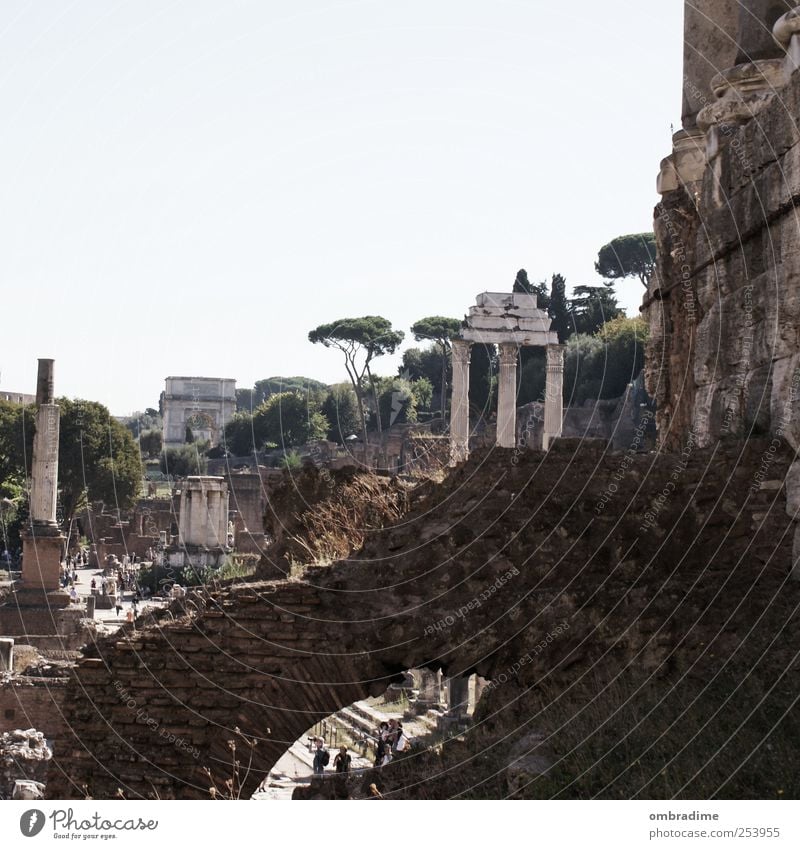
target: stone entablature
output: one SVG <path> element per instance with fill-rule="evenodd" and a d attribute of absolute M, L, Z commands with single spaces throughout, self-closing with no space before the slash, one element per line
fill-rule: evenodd
<path fill-rule="evenodd" d="M 208 441 L 213 445 L 218 444 L 223 428 L 236 411 L 236 379 L 183 376 L 172 376 L 165 379 L 163 439 L 165 446 L 175 446 L 185 443 L 187 426 L 191 429 L 195 439 Z"/>
<path fill-rule="evenodd" d="M 515 448 L 516 442 L 517 368 L 520 348 L 527 346 L 545 347 L 547 354 L 547 375 L 543 447 L 547 449 L 552 440 L 561 435 L 563 418 L 563 346 L 559 345 L 557 333 L 551 329 L 551 320 L 547 313 L 538 308 L 536 294 L 485 292 L 477 296 L 475 305 L 471 307 L 459 336 L 451 341 L 453 371 L 451 417 L 451 464 L 456 464 L 468 458 L 470 429 L 469 412 L 469 384 L 470 350 L 472 344 L 498 345 L 500 354 L 496 443 L 498 447 Z"/>

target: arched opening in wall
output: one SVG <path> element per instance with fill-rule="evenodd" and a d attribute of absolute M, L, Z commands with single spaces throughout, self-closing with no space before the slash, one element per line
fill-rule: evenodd
<path fill-rule="evenodd" d="M 217 431 L 214 420 L 208 413 L 203 412 L 193 411 L 186 417 L 185 426 L 188 441 L 206 442 L 212 444 L 216 441 L 216 437 Z"/>
<path fill-rule="evenodd" d="M 315 797 L 346 798 L 362 792 L 361 785 L 370 771 L 391 761 L 398 751 L 416 752 L 439 745 L 445 740 L 461 734 L 471 726 L 477 705 L 488 682 L 474 674 L 467 677 L 448 678 L 440 671 L 425 669 L 409 669 L 397 683 L 392 683 L 381 696 L 364 698 L 315 723 L 290 745 L 253 796 L 260 801 Z M 320 767 L 322 781 L 312 782 L 319 774 Z M 349 772 L 349 778 L 342 779 L 341 772 Z"/>

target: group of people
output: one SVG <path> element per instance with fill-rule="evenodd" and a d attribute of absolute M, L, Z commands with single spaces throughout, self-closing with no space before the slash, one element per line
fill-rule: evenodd
<path fill-rule="evenodd" d="M 88 551 L 85 549 L 80 549 L 74 554 L 67 552 L 65 559 L 65 564 L 67 569 L 74 568 L 74 569 L 87 567 L 89 562 Z"/>
<path fill-rule="evenodd" d="M 403 728 L 402 721 L 393 718 L 385 722 L 381 722 L 376 737 L 375 764 L 378 768 L 384 766 L 392 761 L 394 755 L 407 751 L 410 745 L 410 741 Z"/>
<path fill-rule="evenodd" d="M 323 738 L 316 738 L 314 742 L 315 748 L 313 762 L 313 768 L 314 774 L 319 775 L 324 774 L 325 768 L 329 763 L 330 759 L 330 755 L 324 744 Z M 352 760 L 346 746 L 341 746 L 337 754 L 334 759 L 334 769 L 336 773 L 342 774 L 350 771 Z"/>
<path fill-rule="evenodd" d="M 410 744 L 410 740 L 403 728 L 402 721 L 393 718 L 381 723 L 375 736 L 375 767 L 381 767 L 390 763 L 396 754 L 408 751 Z M 330 762 L 330 755 L 322 738 L 316 737 L 311 742 L 313 746 L 313 773 L 321 776 Z M 350 771 L 352 759 L 346 746 L 341 746 L 333 762 L 333 766 L 336 773 L 346 773 Z"/>

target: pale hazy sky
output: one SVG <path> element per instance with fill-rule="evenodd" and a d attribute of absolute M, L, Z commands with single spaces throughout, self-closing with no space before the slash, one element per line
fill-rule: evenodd
<path fill-rule="evenodd" d="M 34 392 L 37 356 L 55 357 L 57 393 L 103 401 L 117 415 L 156 405 L 167 374 L 235 377 L 240 387 L 271 375 L 305 375 L 332 382 L 345 378 L 338 354 L 307 343 L 307 332 L 318 324 L 351 315 L 382 314 L 406 332 L 414 320 L 433 313 L 460 317 L 481 290 L 508 290 L 520 266 L 536 281 L 560 270 L 571 284 L 594 282 L 596 250 L 616 235 L 651 229 L 657 167 L 670 150 L 670 124 L 680 125 L 682 3 L 672 0 L 574 0 L 570 3 L 533 0 L 362 0 L 335 3 L 318 0 L 3 0 L 0 4 L 0 138 L 2 326 L 0 388 Z M 642 285 L 633 280 L 618 289 L 631 314 L 641 301 Z M 386 359 L 377 371 L 392 373 L 397 362 Z"/>

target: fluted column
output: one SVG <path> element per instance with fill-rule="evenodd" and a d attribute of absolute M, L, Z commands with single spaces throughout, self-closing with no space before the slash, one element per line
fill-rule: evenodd
<path fill-rule="evenodd" d="M 451 344 L 452 350 L 452 366 L 453 376 L 452 381 L 450 434 L 451 438 L 451 466 L 467 459 L 469 452 L 469 434 L 470 430 L 469 413 L 469 379 L 471 343 L 458 339 L 453 339 Z"/>
<path fill-rule="evenodd" d="M 518 345 L 509 343 L 501 343 L 500 347 L 500 360 L 498 388 L 497 436 L 496 441 L 497 446 L 503 448 L 514 448 L 516 444 L 516 414 Z"/>
<path fill-rule="evenodd" d="M 547 451 L 553 439 L 561 436 L 563 428 L 563 384 L 564 362 L 564 346 L 558 345 L 547 345 L 547 364 L 544 421 L 543 448 Z"/>

